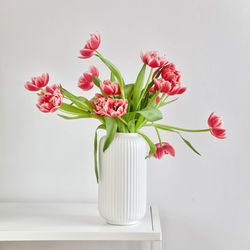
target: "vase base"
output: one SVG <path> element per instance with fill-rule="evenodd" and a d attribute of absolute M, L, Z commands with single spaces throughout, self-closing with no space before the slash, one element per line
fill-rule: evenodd
<path fill-rule="evenodd" d="M 134 221 L 126 223 L 112 221 L 106 220 L 107 223 L 111 225 L 120 226 L 130 226 L 134 225 L 138 223 L 138 221 Z"/>

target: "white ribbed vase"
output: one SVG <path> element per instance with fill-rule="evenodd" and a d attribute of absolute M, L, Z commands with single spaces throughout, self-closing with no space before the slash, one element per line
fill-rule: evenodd
<path fill-rule="evenodd" d="M 103 152 L 103 147 L 105 136 L 100 139 L 99 150 L 99 171 L 100 175 L 98 191 L 98 206 L 100 214 L 108 223 L 118 225 L 127 225 L 134 224 L 144 217 L 146 210 L 146 184 L 147 176 L 146 161 L 145 157 L 147 153 L 147 148 L 144 139 L 139 135 L 135 133 L 116 133 L 115 137 L 111 144 L 105 152 Z"/>

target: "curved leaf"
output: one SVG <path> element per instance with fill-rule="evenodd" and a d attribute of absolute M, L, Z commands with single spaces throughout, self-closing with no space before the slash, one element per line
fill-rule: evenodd
<path fill-rule="evenodd" d="M 136 111 L 138 106 L 139 101 L 142 89 L 144 81 L 144 78 L 146 70 L 146 64 L 144 64 L 141 69 L 137 77 L 134 87 L 133 94 L 134 102 L 133 107 L 135 112 Z"/>
<path fill-rule="evenodd" d="M 171 127 L 163 124 L 156 124 L 152 123 L 154 124 L 149 124 L 145 126 L 152 126 L 156 128 L 168 131 L 177 133 L 188 147 L 192 148 L 190 149 L 192 150 L 197 154 L 201 156 L 201 154 L 193 147 L 191 143 L 182 136 L 181 133 L 175 130 Z"/>
<path fill-rule="evenodd" d="M 86 110 L 92 110 L 93 108 L 92 104 L 85 98 L 83 97 L 78 97 L 74 95 L 65 89 L 61 87 L 61 91 L 62 91 L 66 98 L 73 102 L 74 104 L 80 108 L 84 109 L 84 110 L 88 109 Z"/>
<path fill-rule="evenodd" d="M 100 83 L 101 81 L 97 76 L 93 75 L 92 74 L 92 78 L 95 85 L 99 88 L 100 88 Z"/>
<path fill-rule="evenodd" d="M 98 56 L 105 65 L 107 66 L 117 79 L 119 83 L 120 87 L 121 93 L 122 98 L 125 99 L 124 90 L 124 81 L 122 77 L 120 72 L 115 65 L 114 65 L 108 60 L 101 55 L 99 54 L 95 55 Z"/>
<path fill-rule="evenodd" d="M 156 151 L 156 147 L 154 143 L 144 134 L 140 132 L 136 132 L 143 137 L 146 141 L 148 144 L 149 145 L 151 154 L 148 156 L 152 156 Z M 147 156 L 146 158 L 148 158 Z"/>
<path fill-rule="evenodd" d="M 98 145 L 97 133 L 98 129 L 105 129 L 105 126 L 102 124 L 98 126 L 95 131 L 94 142 L 94 160 L 95 172 L 97 183 L 99 182 L 98 168 L 97 157 L 97 147 L 98 149 L 97 145 L 98 147 L 97 143 Z"/>
<path fill-rule="evenodd" d="M 191 150 L 192 150 L 197 154 L 201 156 L 201 155 L 192 145 L 189 141 L 182 137 L 183 136 L 179 134 L 182 140 L 185 142 L 187 146 L 191 148 Z"/>
<path fill-rule="evenodd" d="M 117 130 L 117 124 L 115 119 L 111 117 L 104 117 L 105 123 L 106 128 L 107 132 L 103 148 L 103 152 L 107 149 L 113 140 Z"/>
<path fill-rule="evenodd" d="M 163 116 L 160 110 L 154 107 L 149 107 L 144 109 L 143 110 L 137 111 L 136 112 L 136 113 L 140 113 L 143 117 L 149 121 L 151 121 L 151 122 L 159 120 L 163 118 Z"/>
<path fill-rule="evenodd" d="M 81 115 L 73 116 L 72 117 L 59 114 L 58 115 L 59 117 L 69 120 L 75 119 L 88 118 L 94 118 L 93 115 L 89 114 L 85 114 Z"/>
<path fill-rule="evenodd" d="M 113 82 L 115 81 L 115 77 L 113 73 L 111 71 L 110 81 Z"/>
<path fill-rule="evenodd" d="M 86 111 L 83 111 L 83 110 L 76 107 L 72 105 L 64 103 L 63 102 L 60 106 L 59 110 L 66 113 L 74 115 L 85 114 L 86 114 Z"/>

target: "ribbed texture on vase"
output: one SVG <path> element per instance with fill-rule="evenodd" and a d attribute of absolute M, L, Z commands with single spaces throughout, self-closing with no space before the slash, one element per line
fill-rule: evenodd
<path fill-rule="evenodd" d="M 98 205 L 100 214 L 108 223 L 122 225 L 134 224 L 139 220 L 144 217 L 146 210 L 146 161 L 145 157 L 147 153 L 147 149 L 146 144 L 143 138 L 137 134 L 131 133 L 117 133 L 113 141 L 107 150 L 103 153 L 103 147 L 105 136 L 100 139 L 99 150 L 99 165 L 100 179 L 98 191 Z"/>

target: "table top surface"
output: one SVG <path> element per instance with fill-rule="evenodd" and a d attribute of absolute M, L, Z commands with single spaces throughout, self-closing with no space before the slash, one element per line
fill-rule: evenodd
<path fill-rule="evenodd" d="M 129 226 L 117 226 L 107 224 L 99 215 L 97 207 L 97 204 L 73 203 L 0 203 L 0 241 L 24 241 L 63 240 L 161 240 L 161 230 L 158 210 L 150 204 L 147 209 L 146 215 L 138 224 Z"/>

